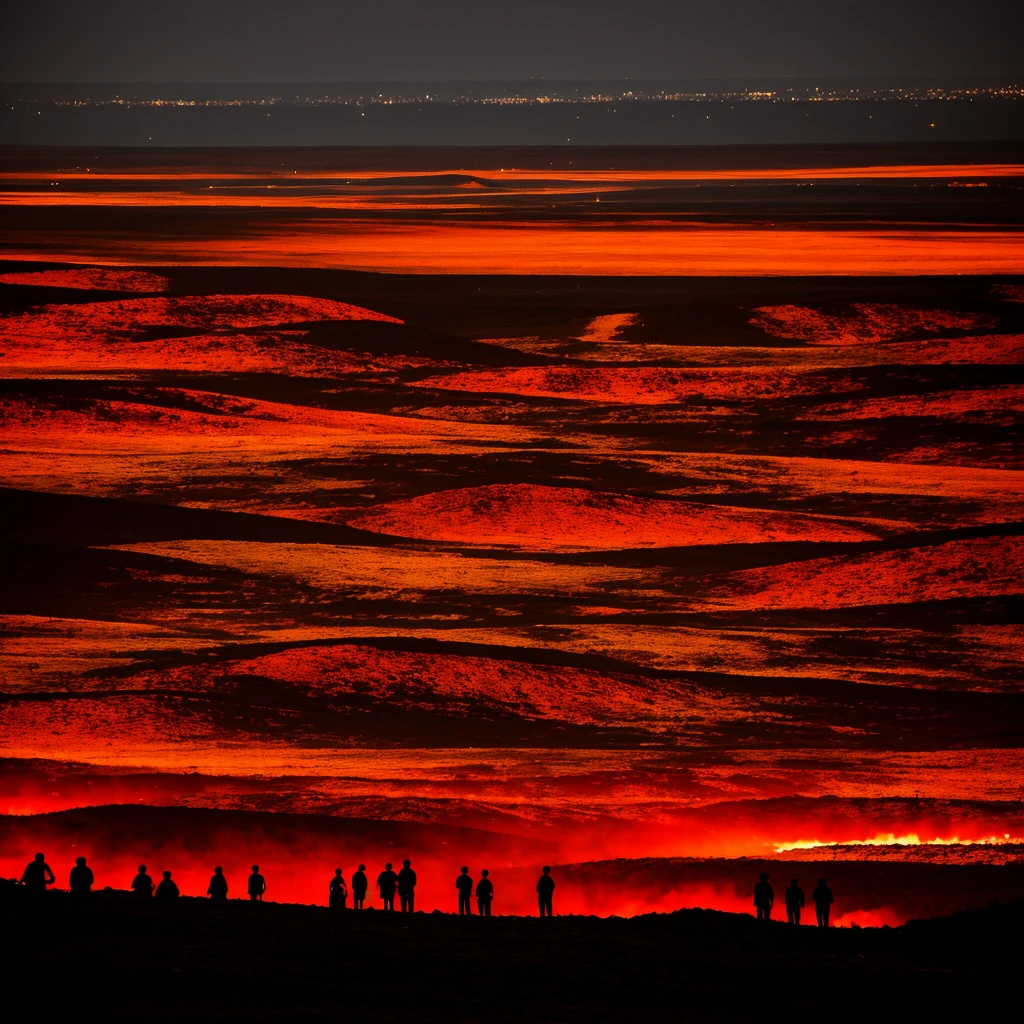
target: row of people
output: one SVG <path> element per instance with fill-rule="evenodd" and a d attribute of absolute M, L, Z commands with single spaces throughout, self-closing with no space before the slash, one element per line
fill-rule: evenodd
<path fill-rule="evenodd" d="M 139 865 L 138 872 L 130 887 L 137 896 L 154 897 L 162 901 L 172 900 L 180 897 L 180 890 L 173 880 L 171 871 L 163 871 L 161 882 L 156 886 L 148 873 L 145 865 Z M 30 897 L 41 897 L 48 887 L 56 883 L 56 878 L 43 853 L 37 853 L 34 858 L 26 867 L 20 880 Z M 79 856 L 69 875 L 69 889 L 73 897 L 79 898 L 89 895 L 95 882 L 95 876 L 85 857 Z"/>
<path fill-rule="evenodd" d="M 386 910 L 394 910 L 394 898 L 397 891 L 401 912 L 414 912 L 416 879 L 410 860 L 405 860 L 400 871 L 395 873 L 390 862 L 377 877 L 376 888 Z M 556 885 L 551 875 L 551 867 L 545 865 L 536 886 L 539 913 L 541 917 L 553 915 L 553 893 Z M 470 876 L 468 866 L 463 866 L 455 882 L 458 898 L 458 912 L 460 916 L 472 915 L 472 901 L 474 894 L 474 879 Z M 491 916 L 495 890 L 487 869 L 482 869 L 480 879 L 475 885 L 475 894 L 479 916 Z M 329 906 L 333 909 L 346 909 L 349 892 L 341 868 L 337 868 L 329 886 Z M 368 888 L 368 879 L 365 865 L 360 863 L 351 880 L 352 909 L 362 909 Z"/>
<path fill-rule="evenodd" d="M 396 892 L 402 913 L 414 913 L 417 876 L 407 858 L 397 873 L 389 861 L 378 876 L 375 887 L 386 911 L 393 911 Z M 495 890 L 487 869 L 482 870 L 480 880 L 474 884 L 468 866 L 463 866 L 455 882 L 458 898 L 458 913 L 463 916 L 472 914 L 472 900 L 475 894 L 479 916 L 491 916 Z M 143 899 L 155 898 L 162 902 L 173 901 L 181 895 L 170 871 L 164 871 L 162 881 L 156 886 L 143 863 L 131 884 L 132 893 Z M 40 895 L 57 879 L 42 853 L 38 853 L 25 869 L 21 880 L 32 895 Z M 770 920 L 775 901 L 775 894 L 767 873 L 763 871 L 754 887 L 754 905 L 758 920 Z M 812 895 L 818 927 L 829 927 L 833 894 L 824 877 L 820 878 Z M 79 856 L 69 878 L 71 895 L 81 897 L 90 892 L 96 879 L 85 858 Z M 540 917 L 552 916 L 555 884 L 550 866 L 544 866 L 536 887 Z M 788 923 L 799 925 L 806 899 L 797 879 L 793 878 L 784 893 Z M 350 893 L 341 868 L 337 868 L 329 884 L 329 907 L 336 910 L 346 910 Z M 352 908 L 363 910 L 369 883 L 365 864 L 359 864 L 351 880 Z M 216 866 L 206 893 L 213 900 L 227 900 L 229 886 L 222 867 Z M 248 878 L 246 891 L 251 901 L 262 901 L 268 884 L 255 863 Z"/>
<path fill-rule="evenodd" d="M 396 892 L 402 913 L 414 913 L 417 876 L 407 858 L 397 873 L 389 861 L 377 878 L 375 887 L 386 911 L 393 911 Z M 140 864 L 131 885 L 132 893 L 145 900 L 152 898 L 165 902 L 176 900 L 181 893 L 170 871 L 164 870 L 161 883 L 155 884 L 145 864 Z M 38 853 L 25 869 L 21 881 L 32 896 L 41 896 L 57 879 L 42 853 Z M 81 898 L 91 892 L 96 879 L 84 856 L 78 857 L 69 878 L 72 897 Z M 540 917 L 552 916 L 555 884 L 550 866 L 544 866 L 536 887 Z M 460 915 L 472 914 L 474 883 L 467 866 L 463 866 L 455 884 L 458 895 L 458 911 Z M 485 868 L 474 889 L 480 916 L 490 916 L 495 890 Z M 329 907 L 336 910 L 346 909 L 349 893 L 341 868 L 337 868 L 329 884 Z M 352 909 L 362 910 L 369 886 L 365 863 L 359 865 L 351 880 Z M 215 902 L 228 899 L 229 886 L 222 867 L 216 866 L 206 894 Z M 250 901 L 262 901 L 268 884 L 255 863 L 245 887 Z"/>
<path fill-rule="evenodd" d="M 775 892 L 769 881 L 769 873 L 761 872 L 759 881 L 754 888 L 754 903 L 758 920 L 770 920 L 775 901 Z M 818 927 L 828 928 L 834 896 L 825 878 L 820 878 L 811 898 L 815 908 Z M 798 879 L 792 878 L 785 892 L 785 902 L 788 923 L 799 925 L 802 911 L 806 903 L 804 891 L 800 886 Z"/>

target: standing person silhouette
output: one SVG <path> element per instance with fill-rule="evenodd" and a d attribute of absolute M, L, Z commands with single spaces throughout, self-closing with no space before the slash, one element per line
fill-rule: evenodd
<path fill-rule="evenodd" d="M 359 864 L 358 869 L 353 875 L 351 881 L 353 904 L 353 909 L 363 909 L 363 905 L 368 887 L 368 880 L 365 872 L 366 868 L 365 864 Z"/>
<path fill-rule="evenodd" d="M 252 867 L 252 872 L 248 879 L 247 890 L 250 901 L 262 901 L 267 887 L 266 881 L 264 877 L 259 871 L 259 866 L 255 864 Z"/>
<path fill-rule="evenodd" d="M 816 887 L 812 894 L 812 900 L 815 905 L 817 924 L 820 928 L 829 928 L 831 906 L 834 902 L 833 894 L 826 882 L 826 878 L 820 878 Z"/>
<path fill-rule="evenodd" d="M 177 885 L 172 879 L 172 872 L 168 870 L 162 871 L 162 880 L 158 885 L 155 894 L 155 899 L 161 903 L 168 903 L 173 902 L 178 899 L 180 895 L 180 891 Z"/>
<path fill-rule="evenodd" d="M 479 912 L 480 916 L 491 916 L 491 905 L 494 893 L 494 887 L 489 878 L 489 871 L 485 869 L 481 871 L 481 878 L 476 888 L 476 894 Z"/>
<path fill-rule="evenodd" d="M 131 888 L 135 896 L 141 900 L 147 900 L 153 897 L 154 891 L 154 884 L 153 879 L 147 874 L 147 866 L 141 863 L 138 867 L 138 872 L 131 884 Z"/>
<path fill-rule="evenodd" d="M 335 873 L 330 882 L 329 889 L 329 908 L 335 910 L 342 910 L 346 909 L 346 905 L 348 892 L 341 867 L 335 869 Z"/>
<path fill-rule="evenodd" d="M 227 899 L 228 885 L 221 866 L 217 866 L 214 870 L 214 874 L 211 879 L 209 884 L 207 893 L 211 900 L 218 901 L 223 901 Z"/>
<path fill-rule="evenodd" d="M 460 916 L 471 915 L 471 898 L 473 890 L 473 880 L 469 875 L 469 870 L 468 866 L 463 866 L 460 870 L 460 875 L 456 878 L 455 886 L 458 892 L 458 912 Z"/>
<path fill-rule="evenodd" d="M 411 867 L 411 860 L 405 859 L 402 868 L 398 874 L 398 891 L 400 899 L 401 913 L 414 913 L 414 901 L 417 878 L 415 871 Z"/>
<path fill-rule="evenodd" d="M 69 879 L 71 895 L 76 902 L 80 904 L 87 899 L 90 894 L 95 880 L 93 872 L 87 865 L 86 858 L 81 856 L 76 859 L 76 866 L 71 869 Z"/>
<path fill-rule="evenodd" d="M 56 878 L 51 868 L 45 860 L 44 854 L 40 852 L 35 855 L 33 860 L 27 865 L 21 878 L 21 883 L 26 889 L 30 904 L 41 909 L 47 886 L 55 884 Z"/>
<path fill-rule="evenodd" d="M 543 866 L 542 874 L 537 883 L 536 888 L 540 917 L 553 916 L 553 892 L 555 888 L 555 883 L 551 876 L 551 866 Z"/>
<path fill-rule="evenodd" d="M 796 925 L 800 925 L 801 910 L 805 905 L 805 895 L 796 878 L 793 878 L 785 892 L 785 900 L 788 922 Z"/>
<path fill-rule="evenodd" d="M 394 896 L 398 881 L 398 876 L 392 869 L 392 864 L 387 862 L 384 870 L 377 876 L 376 887 L 384 904 L 383 909 L 389 911 L 394 911 Z"/>
<path fill-rule="evenodd" d="M 770 920 L 774 901 L 774 891 L 768 880 L 770 875 L 762 871 L 759 882 L 755 884 L 753 904 L 757 910 L 757 920 Z"/>

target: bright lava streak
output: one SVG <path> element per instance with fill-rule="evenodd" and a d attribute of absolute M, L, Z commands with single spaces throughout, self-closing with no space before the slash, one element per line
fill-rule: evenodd
<path fill-rule="evenodd" d="M 915 833 L 899 836 L 890 833 L 885 835 L 878 835 L 871 839 L 832 841 L 804 840 L 775 845 L 775 852 L 782 853 L 797 850 L 806 850 L 855 846 L 879 847 L 890 846 L 982 846 L 1017 845 L 1024 843 L 1024 838 L 1012 838 L 1008 833 L 1003 836 L 990 836 L 977 839 L 962 839 L 958 837 L 923 840 Z"/>

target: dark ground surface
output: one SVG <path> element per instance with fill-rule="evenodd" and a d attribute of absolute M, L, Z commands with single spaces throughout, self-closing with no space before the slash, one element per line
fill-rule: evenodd
<path fill-rule="evenodd" d="M 602 1021 L 635 1020 L 776 1020 L 811 1013 L 827 1019 L 982 1016 L 1015 996 L 1020 949 L 1018 921 L 1024 903 L 1005 904 L 892 929 L 796 929 L 782 923 L 760 924 L 748 916 L 698 910 L 623 919 L 568 917 L 546 920 L 520 918 L 462 919 L 449 915 L 335 914 L 325 909 L 294 905 L 230 903 L 214 908 L 205 900 L 183 898 L 176 907 L 138 906 L 126 892 L 96 892 L 83 912 L 63 893 L 48 894 L 41 918 L 27 914 L 20 890 L 5 882 L 0 890 L 0 957 L 6 969 L 8 992 L 32 993 L 35 1018 L 90 1020 L 305 1019 Z"/>

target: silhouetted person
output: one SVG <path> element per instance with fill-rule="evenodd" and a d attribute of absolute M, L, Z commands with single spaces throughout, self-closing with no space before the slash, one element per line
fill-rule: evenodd
<path fill-rule="evenodd" d="M 344 910 L 346 907 L 348 892 L 341 868 L 336 868 L 329 887 L 329 907 L 334 910 Z"/>
<path fill-rule="evenodd" d="M 21 878 L 21 882 L 25 887 L 30 900 L 34 904 L 41 905 L 47 886 L 55 884 L 56 878 L 50 866 L 45 862 L 44 853 L 37 853 L 34 858 L 26 867 Z"/>
<path fill-rule="evenodd" d="M 252 872 L 248 879 L 247 890 L 250 901 L 262 901 L 265 892 L 267 887 L 265 879 L 263 875 L 259 873 L 259 866 L 254 864 L 252 867 Z"/>
<path fill-rule="evenodd" d="M 385 870 L 378 875 L 376 886 L 384 905 L 383 910 L 394 911 L 394 896 L 398 882 L 398 876 L 392 869 L 391 862 L 385 864 Z"/>
<path fill-rule="evenodd" d="M 138 872 L 131 884 L 131 888 L 135 896 L 142 900 L 147 900 L 153 897 L 154 891 L 154 884 L 153 879 L 147 874 L 147 866 L 141 863 L 138 867 Z"/>
<path fill-rule="evenodd" d="M 214 870 L 214 874 L 211 879 L 208 888 L 207 894 L 212 900 L 219 901 L 226 900 L 228 891 L 228 885 L 221 866 L 217 866 Z"/>
<path fill-rule="evenodd" d="M 180 895 L 180 891 L 177 885 L 172 879 L 172 872 L 166 869 L 162 874 L 162 879 L 156 888 L 155 899 L 162 903 L 166 903 L 173 902 L 178 899 Z"/>
<path fill-rule="evenodd" d="M 831 906 L 834 902 L 833 894 L 826 882 L 826 878 L 820 878 L 816 887 L 812 894 L 812 900 L 815 905 L 817 923 L 820 928 L 829 928 L 829 923 Z"/>
<path fill-rule="evenodd" d="M 801 910 L 805 905 L 805 895 L 796 878 L 793 878 L 785 892 L 785 899 L 788 922 L 796 925 L 800 925 Z"/>
<path fill-rule="evenodd" d="M 774 903 L 774 891 L 768 880 L 770 876 L 762 871 L 759 882 L 754 886 L 754 905 L 757 911 L 757 920 L 769 920 Z"/>
<path fill-rule="evenodd" d="M 540 917 L 553 916 L 552 906 L 555 883 L 550 874 L 551 866 L 543 866 L 542 874 L 537 883 L 536 888 Z"/>
<path fill-rule="evenodd" d="M 71 895 L 79 903 L 87 899 L 91 891 L 95 880 L 93 872 L 87 865 L 86 858 L 81 856 L 76 859 L 75 867 L 71 869 L 69 879 Z"/>
<path fill-rule="evenodd" d="M 358 869 L 353 875 L 351 881 L 353 904 L 353 909 L 363 909 L 363 905 L 368 887 L 368 881 L 365 871 L 365 864 L 359 864 Z"/>
<path fill-rule="evenodd" d="M 398 891 L 400 899 L 401 913 L 414 913 L 414 900 L 417 877 L 415 872 L 411 867 L 411 860 L 405 859 L 402 868 L 398 874 Z"/>
<path fill-rule="evenodd" d="M 494 893 L 494 887 L 489 878 L 489 871 L 485 869 L 481 871 L 481 878 L 476 888 L 476 894 L 479 912 L 480 916 L 491 916 L 491 905 Z"/>
<path fill-rule="evenodd" d="M 460 916 L 471 915 L 471 898 L 473 891 L 473 880 L 469 875 L 469 870 L 468 866 L 463 866 L 460 871 L 460 875 L 456 879 L 455 886 L 458 891 L 458 911 Z"/>

